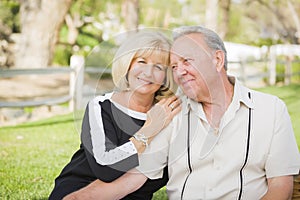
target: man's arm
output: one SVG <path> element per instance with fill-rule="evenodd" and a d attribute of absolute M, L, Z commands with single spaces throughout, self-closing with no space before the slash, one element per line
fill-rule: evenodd
<path fill-rule="evenodd" d="M 85 187 L 81 189 L 66 196 L 63 200 L 80 200 L 84 199 L 91 200 L 104 200 L 119 199 L 135 191 L 141 187 L 146 181 L 147 177 L 143 174 L 134 169 L 124 174 L 124 175 L 117 179 L 112 182 L 108 183 L 104 182 L 100 180 L 99 179 L 92 182 L 92 183 Z"/>
<path fill-rule="evenodd" d="M 283 176 L 271 178 L 267 179 L 268 185 L 268 189 L 267 193 L 263 196 L 262 200 L 289 200 L 292 198 L 293 188 L 293 176 L 289 175 L 291 176 Z"/>

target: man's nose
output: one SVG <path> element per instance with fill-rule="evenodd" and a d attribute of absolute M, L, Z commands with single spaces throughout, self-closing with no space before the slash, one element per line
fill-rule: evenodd
<path fill-rule="evenodd" d="M 185 75 L 187 72 L 185 67 L 184 67 L 182 63 L 178 63 L 178 65 L 176 69 L 176 74 L 179 76 Z"/>

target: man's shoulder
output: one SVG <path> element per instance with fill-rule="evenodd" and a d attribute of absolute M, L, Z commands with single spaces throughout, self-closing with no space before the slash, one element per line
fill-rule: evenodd
<path fill-rule="evenodd" d="M 257 105 L 261 105 L 265 108 L 270 107 L 278 107 L 278 106 L 283 108 L 286 107 L 285 102 L 277 96 L 275 95 L 260 91 L 255 90 L 251 90 L 251 91 L 253 98 L 253 102 L 257 107 Z"/>

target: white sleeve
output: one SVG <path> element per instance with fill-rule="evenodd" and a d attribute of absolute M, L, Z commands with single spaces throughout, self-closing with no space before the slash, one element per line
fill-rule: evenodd
<path fill-rule="evenodd" d="M 157 179 L 162 177 L 163 175 L 163 170 L 165 166 L 166 166 L 168 162 L 168 158 L 169 146 L 172 135 L 173 127 L 173 121 L 155 137 L 143 153 L 139 155 L 139 166 L 135 168 L 146 176 L 151 179 Z"/>
<path fill-rule="evenodd" d="M 299 152 L 295 138 L 292 125 L 287 109 L 285 105 L 279 98 L 276 102 L 276 115 L 274 123 L 274 133 L 269 153 L 266 164 L 266 172 L 267 178 L 278 176 L 291 175 L 299 173 L 300 163 L 300 156 Z"/>
<path fill-rule="evenodd" d="M 99 103 L 101 97 L 97 98 L 97 97 L 90 101 L 88 106 L 89 108 L 89 121 L 91 138 L 92 146 L 92 152 L 97 163 L 101 164 L 102 165 L 111 165 L 121 161 L 135 154 L 137 154 L 137 151 L 133 143 L 130 141 L 109 151 L 106 151 L 105 142 L 107 139 L 105 136 L 102 117 L 101 112 L 101 107 Z"/>

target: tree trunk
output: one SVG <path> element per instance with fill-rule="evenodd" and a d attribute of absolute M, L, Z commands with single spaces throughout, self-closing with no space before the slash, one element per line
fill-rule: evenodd
<path fill-rule="evenodd" d="M 228 32 L 229 22 L 230 10 L 231 0 L 220 0 L 220 5 L 221 13 L 220 11 L 221 17 L 221 22 L 219 27 L 220 27 L 218 32 L 221 38 L 224 40 Z"/>
<path fill-rule="evenodd" d="M 80 21 L 80 15 L 77 13 L 75 13 L 75 17 L 74 17 L 75 19 L 74 20 L 70 14 L 68 14 L 66 15 L 65 20 L 66 24 L 68 28 L 68 34 L 67 38 L 68 44 L 74 45 L 76 42 L 77 38 L 79 34 L 78 28 L 76 24 L 78 24 L 78 21 Z"/>
<path fill-rule="evenodd" d="M 139 22 L 139 0 L 123 0 L 122 9 L 122 15 L 124 19 L 125 23 L 125 29 L 128 31 L 132 32 L 136 32 L 138 28 Z"/>
<path fill-rule="evenodd" d="M 300 21 L 297 13 L 292 3 L 288 0 L 287 3 L 288 3 L 288 7 L 292 16 L 295 26 L 296 30 L 296 32 L 295 36 L 297 41 L 296 41 L 299 45 L 300 43 Z"/>
<path fill-rule="evenodd" d="M 206 27 L 215 31 L 217 31 L 218 23 L 218 0 L 206 0 L 206 4 L 205 19 L 205 25 Z"/>
<path fill-rule="evenodd" d="M 21 33 L 20 40 L 18 46 L 18 51 L 16 54 L 16 59 L 15 68 L 44 68 L 50 65 L 52 61 L 53 53 L 55 45 L 57 41 L 59 31 L 62 24 L 65 16 L 71 5 L 72 0 L 20 0 L 21 5 L 20 10 Z"/>

